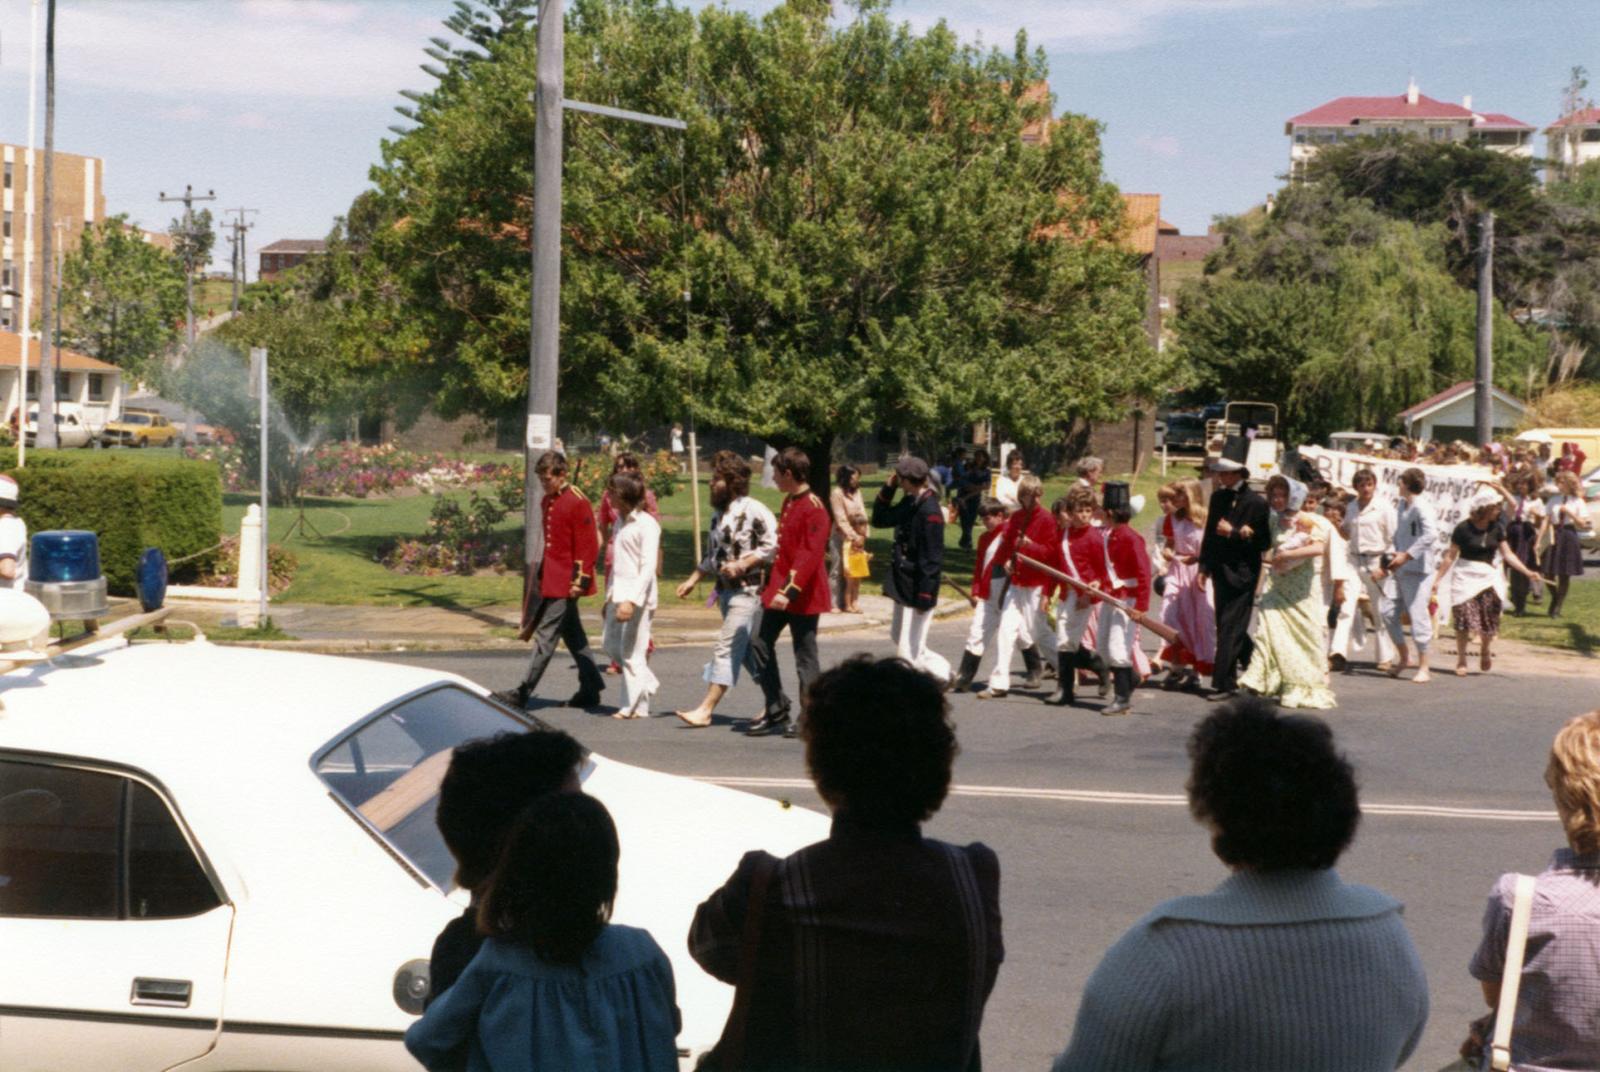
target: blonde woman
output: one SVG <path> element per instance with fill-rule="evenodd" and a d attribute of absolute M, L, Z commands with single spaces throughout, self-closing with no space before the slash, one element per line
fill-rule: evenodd
<path fill-rule="evenodd" d="M 865 550 L 868 531 L 868 517 L 860 486 L 860 470 L 850 465 L 841 465 L 836 472 L 835 484 L 830 493 L 830 512 L 834 523 L 830 539 L 831 567 L 834 601 L 841 611 L 848 613 L 860 613 L 859 603 L 860 578 L 850 577 L 846 562 L 847 552 Z"/>
<path fill-rule="evenodd" d="M 1520 1069 L 1595 1068 L 1595 1055 L 1600 1052 L 1600 1022 L 1594 1013 L 1598 970 L 1593 952 L 1600 941 L 1600 709 L 1570 719 L 1554 738 L 1545 773 L 1568 844 L 1556 850 L 1548 866 L 1537 876 L 1513 1025 L 1511 1066 Z M 1488 900 L 1481 943 L 1469 966 L 1470 974 L 1480 982 L 1486 1002 L 1493 1007 L 1499 998 L 1517 875 L 1501 875 Z M 1493 1022 L 1488 1020 L 1475 1025 L 1474 1036 L 1479 1045 Z"/>
<path fill-rule="evenodd" d="M 1200 575 L 1198 560 L 1206 523 L 1206 513 L 1202 505 L 1200 483 L 1196 478 L 1172 482 L 1161 489 L 1160 494 L 1171 498 L 1173 510 L 1162 522 L 1163 550 L 1167 568 L 1161 615 L 1163 623 L 1179 632 L 1179 642 L 1167 644 L 1160 653 L 1159 659 L 1173 668 L 1164 687 L 1198 688 L 1200 676 L 1212 674 L 1216 643 L 1215 614 L 1208 580 Z"/>

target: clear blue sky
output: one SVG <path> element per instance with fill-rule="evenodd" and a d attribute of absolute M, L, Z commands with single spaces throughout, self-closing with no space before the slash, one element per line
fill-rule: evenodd
<path fill-rule="evenodd" d="M 1456 102 L 1471 93 L 1475 109 L 1505 112 L 1542 128 L 1554 119 L 1570 66 L 1585 64 L 1600 87 L 1600 4 L 1593 0 L 901 0 L 893 12 L 920 27 L 945 17 L 962 35 L 1009 48 L 1019 27 L 1047 50 L 1058 110 L 1084 113 L 1104 123 L 1105 172 L 1126 191 L 1161 193 L 1164 216 L 1188 233 L 1203 231 L 1212 216 L 1244 210 L 1275 188 L 1288 159 L 1283 120 L 1336 96 L 1399 94 L 1413 75 L 1426 95 Z M 156 199 L 189 183 L 218 193 L 214 207 L 258 207 L 251 248 L 285 237 L 320 237 L 366 183 L 403 87 L 426 88 L 421 49 L 451 9 L 450 0 L 58 0 L 58 148 L 104 158 L 108 209 L 162 229 L 174 213 Z M 25 140 L 29 0 L 0 0 L 0 142 Z M 742 0 L 732 6 L 764 11 L 773 0 Z"/>

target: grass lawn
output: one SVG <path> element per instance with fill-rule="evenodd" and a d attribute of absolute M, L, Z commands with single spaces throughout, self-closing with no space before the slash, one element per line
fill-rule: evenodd
<path fill-rule="evenodd" d="M 1549 602 L 1528 605 L 1528 617 L 1514 618 L 1507 610 L 1502 619 L 1502 632 L 1506 637 L 1528 643 L 1574 651 L 1586 655 L 1600 654 L 1600 580 L 1591 577 L 1573 580 L 1560 619 L 1550 619 L 1545 612 Z"/>
<path fill-rule="evenodd" d="M 387 570 L 378 560 L 385 546 L 394 539 L 419 536 L 424 530 L 433 502 L 429 494 L 369 499 L 306 499 L 305 519 L 321 536 L 300 529 L 286 539 L 299 514 L 294 508 L 273 508 L 268 519 L 272 542 L 286 545 L 300 563 L 293 584 L 276 598 L 283 602 L 353 605 L 476 607 L 519 602 L 522 578 L 515 574 L 470 577 L 404 575 Z M 681 581 L 694 567 L 692 508 L 686 478 L 679 483 L 677 493 L 661 501 L 665 561 L 663 583 Z M 946 573 L 958 584 L 967 584 L 973 571 L 973 552 L 958 550 L 959 525 L 947 526 Z M 1152 528 L 1156 516 L 1154 490 L 1161 482 L 1156 466 L 1135 481 L 1133 491 L 1146 496 L 1148 506 L 1136 521 L 1142 530 Z M 253 495 L 224 494 L 224 531 L 235 531 Z M 889 557 L 889 530 L 875 530 L 868 549 L 874 553 L 874 577 L 881 578 Z M 1060 476 L 1045 483 L 1045 506 L 1069 487 L 1072 479 Z M 705 474 L 699 488 L 703 527 L 710 518 L 710 506 Z M 755 495 L 776 511 L 781 496 L 775 491 L 757 487 Z M 881 476 L 868 479 L 863 491 L 869 502 L 881 486 Z M 509 531 L 520 525 L 520 516 L 512 516 L 502 526 Z M 468 492 L 456 490 L 449 495 L 465 498 Z M 871 591 L 875 582 L 869 579 L 864 586 Z"/>

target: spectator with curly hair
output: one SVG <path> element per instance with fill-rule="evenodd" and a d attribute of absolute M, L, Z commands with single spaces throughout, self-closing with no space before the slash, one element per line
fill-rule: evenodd
<path fill-rule="evenodd" d="M 983 844 L 957 846 L 922 837 L 920 826 L 938 810 L 948 792 L 957 743 L 940 683 L 900 659 L 873 660 L 862 654 L 818 676 L 806 694 L 799 728 L 811 777 L 834 817 L 830 837 L 781 860 L 762 852 L 747 853 L 728 882 L 698 908 L 689 935 L 690 953 L 712 976 L 743 988 L 735 1004 L 749 1004 L 742 1031 L 743 1053 L 728 1053 L 732 1031 L 719 1046 L 720 1068 L 801 1070 L 978 1068 L 981 1015 L 1002 959 L 998 858 Z M 744 949 L 750 932 L 758 935 L 753 948 Z"/>
<path fill-rule="evenodd" d="M 1056 1072 L 1212 1069 L 1296 1069 L 1302 1072 L 1395 1069 L 1411 1055 L 1426 1024 L 1429 997 L 1421 962 L 1401 918 L 1401 903 L 1376 890 L 1344 883 L 1332 868 L 1353 838 L 1361 815 L 1354 773 L 1325 723 L 1309 715 L 1283 715 L 1263 700 L 1231 701 L 1201 722 L 1190 739 L 1191 775 L 1187 788 L 1192 815 L 1210 832 L 1213 851 L 1234 873 L 1210 894 L 1180 897 L 1158 906 L 1112 945 L 1086 985 L 1070 1045 L 1054 1065 Z"/>

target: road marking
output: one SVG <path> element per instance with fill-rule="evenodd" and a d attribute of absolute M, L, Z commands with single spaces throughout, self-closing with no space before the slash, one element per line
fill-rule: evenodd
<path fill-rule="evenodd" d="M 1024 799 L 1046 801 L 1176 807 L 1187 807 L 1187 798 L 1183 795 L 1110 791 L 963 785 L 951 787 L 950 795 L 959 797 Z M 1363 813 L 1369 815 L 1462 819 L 1504 822 L 1545 822 L 1558 819 L 1554 811 L 1462 807 L 1401 803 L 1366 802 L 1361 805 Z M 723 776 L 705 775 L 695 779 L 735 788 L 756 789 L 813 789 L 813 783 L 808 779 Z"/>

